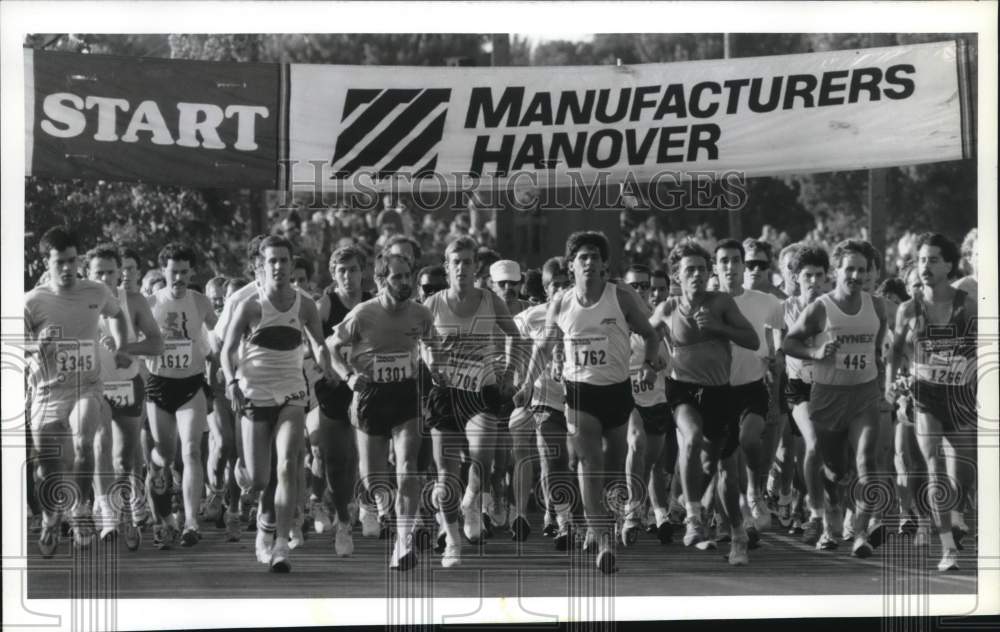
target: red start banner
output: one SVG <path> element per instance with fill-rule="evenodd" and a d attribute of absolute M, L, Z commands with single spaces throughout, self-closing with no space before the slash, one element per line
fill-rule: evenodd
<path fill-rule="evenodd" d="M 277 64 L 225 63 L 25 51 L 27 174 L 47 177 L 104 179 L 218 188 L 278 188 L 282 116 L 279 111 L 281 66 Z"/>

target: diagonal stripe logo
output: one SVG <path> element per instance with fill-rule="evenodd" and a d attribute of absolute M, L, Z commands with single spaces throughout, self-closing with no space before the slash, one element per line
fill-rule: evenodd
<path fill-rule="evenodd" d="M 349 89 L 345 98 L 341 131 L 337 139 L 331 164 L 332 178 L 343 179 L 363 169 L 374 173 L 377 180 L 403 171 L 416 177 L 423 177 L 433 172 L 437 162 L 437 147 L 442 139 L 451 89 Z"/>

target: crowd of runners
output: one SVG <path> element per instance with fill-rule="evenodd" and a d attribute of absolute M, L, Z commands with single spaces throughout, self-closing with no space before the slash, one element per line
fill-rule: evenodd
<path fill-rule="evenodd" d="M 694 239 L 678 242 L 657 271 L 641 264 L 618 270 L 602 233 L 578 232 L 535 273 L 508 259 L 488 260 L 468 235 L 449 241 L 440 265 L 418 269 L 419 245 L 405 238 L 387 240 L 374 259 L 352 244 L 337 248 L 326 262 L 305 261 L 286 237 L 261 235 L 248 241 L 246 278 L 214 277 L 200 290 L 192 286 L 201 256 L 179 242 L 161 248 L 157 269 L 142 271 L 137 253 L 111 245 L 81 244 L 71 229 L 54 227 L 38 243 L 47 273 L 25 297 L 25 329 L 29 342 L 26 387 L 32 456 L 28 490 L 41 556 L 52 557 L 65 537 L 76 547 L 115 546 L 196 547 L 204 531 L 219 529 L 231 543 L 254 536 L 256 559 L 275 572 L 290 572 L 292 553 L 309 536 L 351 557 L 356 536 L 395 539 L 389 566 L 404 572 L 432 554 L 445 568 L 461 564 L 463 548 L 490 538 L 549 538 L 555 550 L 584 549 L 603 573 L 617 570 L 616 551 L 646 537 L 708 551 L 728 544 L 728 563 L 745 566 L 765 529 L 795 534 L 821 552 L 843 548 L 858 558 L 871 557 L 890 529 L 911 535 L 913 546 L 940 546 L 940 571 L 955 570 L 975 503 L 976 391 L 976 276 L 957 277 L 963 252 L 940 233 L 918 236 L 912 268 L 879 284 L 882 256 L 865 240 L 843 240 L 830 251 L 814 243 L 794 243 L 775 253 L 765 241 L 721 239 L 710 252 Z M 307 289 L 316 263 L 327 263 L 333 283 L 316 296 Z M 769 272 L 777 269 L 783 281 L 776 287 Z"/>

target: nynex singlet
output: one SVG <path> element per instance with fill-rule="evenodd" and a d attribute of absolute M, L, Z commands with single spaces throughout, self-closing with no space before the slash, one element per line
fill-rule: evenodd
<path fill-rule="evenodd" d="M 841 345 L 832 357 L 813 363 L 814 382 L 825 385 L 848 386 L 868 383 L 877 378 L 877 369 L 875 361 L 875 340 L 879 327 L 879 320 L 874 308 L 873 300 L 870 294 L 863 292 L 861 308 L 857 314 L 849 315 L 843 312 L 833 300 L 830 294 L 824 294 L 818 300 L 823 304 L 826 314 L 826 321 L 823 332 L 815 337 L 815 346 L 820 347 L 829 341 L 838 341 Z"/>

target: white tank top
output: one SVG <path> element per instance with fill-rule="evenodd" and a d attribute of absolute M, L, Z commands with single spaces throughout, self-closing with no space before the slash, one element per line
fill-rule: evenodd
<path fill-rule="evenodd" d="M 629 379 L 629 362 L 631 351 L 629 339 L 630 331 L 617 298 L 617 287 L 611 283 L 606 283 L 600 300 L 592 306 L 584 307 L 580 305 L 575 288 L 568 290 L 563 296 L 557 323 L 564 335 L 565 362 L 563 372 L 564 380 L 597 385 L 608 385 L 620 383 Z"/>
<path fill-rule="evenodd" d="M 544 368 L 534 384 L 531 406 L 545 406 L 561 411 L 565 402 L 565 391 L 562 382 L 554 377 L 551 364 Z M 526 309 L 518 314 L 513 318 L 524 338 L 528 338 L 536 343 L 544 337 L 548 305 L 543 304 Z M 517 384 L 521 381 L 519 375 Z"/>
<path fill-rule="evenodd" d="M 203 332 L 203 321 L 192 290 L 187 290 L 183 299 L 173 299 L 168 288 L 164 288 L 154 293 L 155 301 L 151 307 L 153 316 L 164 340 L 164 350 L 162 355 L 145 359 L 150 374 L 171 378 L 185 378 L 204 373 L 205 367 Z"/>
<path fill-rule="evenodd" d="M 237 372 L 240 388 L 246 397 L 253 400 L 272 400 L 279 406 L 291 399 L 301 399 L 305 397 L 306 388 L 303 367 L 304 356 L 302 350 L 303 332 L 300 318 L 301 296 L 297 291 L 292 306 L 286 311 L 279 311 L 268 299 L 262 287 L 258 289 L 258 297 L 261 308 L 261 317 L 246 339 L 242 356 Z"/>
<path fill-rule="evenodd" d="M 116 368 L 114 356 L 103 344 L 98 344 L 101 355 L 101 379 L 105 386 L 110 382 L 132 381 L 139 372 L 140 358 L 134 358 L 132 363 L 129 367 L 121 369 Z M 124 288 L 118 288 L 116 296 L 126 319 L 126 342 L 131 343 L 137 340 L 129 307 L 127 295 Z M 99 325 L 102 336 L 111 336 L 108 318 L 102 318 Z"/>
<path fill-rule="evenodd" d="M 818 384 L 848 386 L 868 383 L 877 378 L 877 369 L 875 361 L 875 340 L 879 326 L 879 320 L 870 294 L 863 292 L 861 310 L 855 315 L 844 314 L 827 293 L 817 299 L 823 303 L 826 314 L 826 321 L 823 333 L 816 336 L 815 347 L 820 347 L 827 342 L 835 340 L 840 341 L 840 347 L 833 356 L 823 361 L 814 362 L 814 382 Z"/>
<path fill-rule="evenodd" d="M 630 367 L 630 377 L 634 401 L 637 406 L 649 407 L 666 402 L 665 385 L 665 379 L 668 369 L 659 372 L 655 383 L 650 385 L 641 380 L 641 372 L 645 359 L 645 340 L 641 335 L 632 333 L 630 337 L 631 350 Z M 665 343 L 661 340 L 659 344 L 661 357 L 667 356 Z"/>
<path fill-rule="evenodd" d="M 484 386 L 496 384 L 496 373 L 504 358 L 494 342 L 504 336 L 498 328 L 490 291 L 481 289 L 481 301 L 474 313 L 468 317 L 461 317 L 455 314 L 446 299 L 448 290 L 435 293 L 424 304 L 431 311 L 436 332 L 443 339 L 440 352 L 435 353 L 430 368 L 444 372 L 448 377 L 450 387 L 478 393 Z"/>

